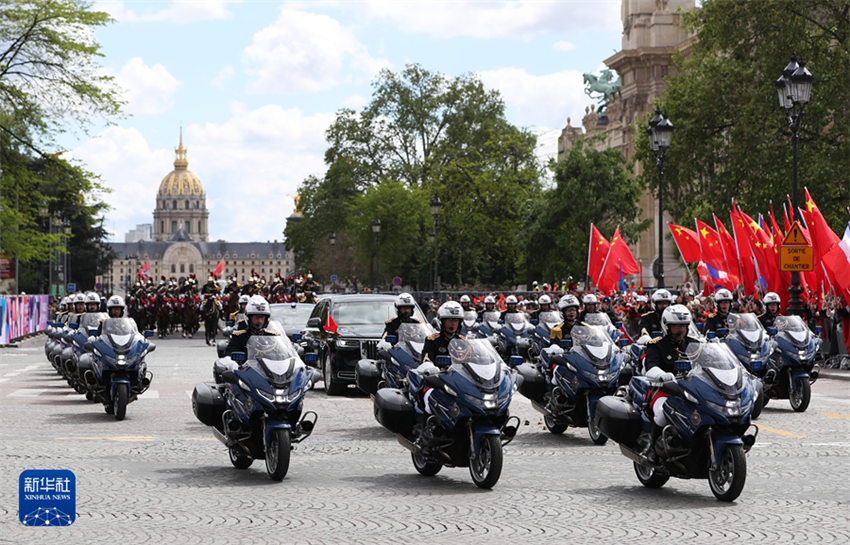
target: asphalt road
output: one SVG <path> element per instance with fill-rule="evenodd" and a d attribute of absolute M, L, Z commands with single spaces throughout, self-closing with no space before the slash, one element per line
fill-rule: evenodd
<path fill-rule="evenodd" d="M 71 392 L 43 356 L 43 336 L 0 350 L 0 470 L 0 543 L 248 543 L 442 543 L 447 542 L 620 543 L 649 538 L 655 543 L 850 543 L 850 382 L 826 378 L 814 384 L 812 404 L 806 413 L 794 413 L 786 401 L 773 400 L 757 423 L 762 431 L 748 457 L 748 477 L 742 496 L 731 505 L 714 500 L 706 480 L 672 480 L 659 491 L 642 487 L 616 445 L 593 446 L 584 429 L 571 429 L 561 436 L 550 435 L 529 403 L 517 394 L 510 408 L 523 422 L 516 440 L 506 448 L 502 478 L 490 492 L 475 488 L 465 468 L 445 469 L 434 478 L 421 477 L 414 471 L 409 454 L 372 417 L 370 399 L 354 394 L 328 399 L 320 384 L 308 396 L 304 407 L 320 414 L 315 433 L 294 451 L 288 476 L 280 483 L 268 480 L 261 460 L 245 471 L 232 468 L 224 447 L 193 416 L 190 399 L 194 383 L 210 380 L 214 350 L 197 337 L 192 340 L 175 339 L 155 340 L 159 348 L 147 358 L 155 377 L 150 391 L 128 407 L 126 420 L 117 422 L 98 406 Z M 77 521 L 68 528 L 28 528 L 18 523 L 18 477 L 26 469 L 69 469 L 77 478 Z"/>

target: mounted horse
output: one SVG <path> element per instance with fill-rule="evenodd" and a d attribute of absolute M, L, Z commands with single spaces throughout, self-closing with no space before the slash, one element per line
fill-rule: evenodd
<path fill-rule="evenodd" d="M 205 329 L 205 340 L 208 345 L 214 343 L 218 328 L 218 324 L 222 311 L 221 305 L 217 298 L 208 293 L 202 304 L 201 313 L 204 319 Z"/>
<path fill-rule="evenodd" d="M 168 303 L 165 297 L 161 296 L 157 296 L 154 308 L 154 314 L 156 318 L 156 328 L 158 332 L 158 337 L 163 338 L 168 335 L 171 325 L 171 311 Z"/>
<path fill-rule="evenodd" d="M 182 317 L 183 319 L 183 329 L 182 336 L 192 338 L 193 336 L 198 330 L 200 326 L 199 321 L 199 313 L 198 306 L 191 293 L 183 301 Z"/>

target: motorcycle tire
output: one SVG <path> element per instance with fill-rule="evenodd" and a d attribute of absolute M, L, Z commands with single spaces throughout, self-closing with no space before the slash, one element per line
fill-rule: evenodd
<path fill-rule="evenodd" d="M 709 484 L 712 492 L 718 500 L 730 502 L 735 500 L 741 493 L 745 483 L 747 470 L 746 465 L 746 460 L 742 445 L 729 445 L 723 452 L 715 470 L 709 470 Z"/>
<path fill-rule="evenodd" d="M 568 427 L 568 424 L 566 423 L 559 422 L 552 417 L 548 415 L 544 415 L 544 422 L 546 427 L 550 433 L 554 434 L 559 435 L 564 433 Z"/>
<path fill-rule="evenodd" d="M 608 437 L 603 434 L 598 428 L 591 417 L 588 421 L 588 430 L 589 436 L 592 442 L 596 445 L 604 445 L 608 442 Z"/>
<path fill-rule="evenodd" d="M 498 481 L 501 473 L 503 461 L 503 452 L 500 437 L 496 435 L 488 435 L 483 436 L 479 444 L 479 452 L 471 455 L 469 463 L 469 471 L 473 481 L 476 486 L 483 489 L 491 489 Z"/>
<path fill-rule="evenodd" d="M 246 469 L 252 465 L 253 461 L 251 457 L 247 456 L 238 449 L 236 448 L 229 448 L 229 457 L 232 464 L 236 469 Z"/>
<path fill-rule="evenodd" d="M 280 428 L 276 428 L 270 434 L 269 443 L 266 448 L 265 459 L 266 469 L 270 479 L 277 481 L 281 481 L 285 476 L 289 469 L 291 450 L 291 437 L 288 429 Z"/>
<path fill-rule="evenodd" d="M 757 419 L 760 415 L 764 406 L 766 403 L 766 399 L 764 395 L 760 395 L 756 401 L 755 401 L 753 409 L 751 415 L 751 419 L 753 420 Z"/>
<path fill-rule="evenodd" d="M 129 394 L 129 386 L 126 384 L 119 384 L 116 389 L 116 393 L 114 403 L 114 415 L 116 420 L 121 422 L 125 417 Z"/>
<path fill-rule="evenodd" d="M 438 462 L 428 461 L 425 457 L 420 454 L 412 453 L 411 455 L 414 466 L 418 473 L 424 476 L 428 477 L 436 475 L 443 468 L 442 464 Z"/>
<path fill-rule="evenodd" d="M 641 484 L 646 487 L 656 489 L 662 487 L 670 478 L 669 474 L 660 471 L 650 466 L 645 466 L 636 462 L 633 462 L 636 475 Z"/>
<path fill-rule="evenodd" d="M 789 394 L 789 399 L 792 409 L 796 412 L 804 412 L 808 408 L 811 397 L 811 386 L 809 377 L 807 376 L 798 380 L 796 387 L 792 388 Z"/>

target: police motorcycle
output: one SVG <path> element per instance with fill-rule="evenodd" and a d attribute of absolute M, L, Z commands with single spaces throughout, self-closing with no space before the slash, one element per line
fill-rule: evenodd
<path fill-rule="evenodd" d="M 820 367 L 813 362 L 823 340 L 812 333 L 800 316 L 792 316 L 777 316 L 773 327 L 767 329 L 772 336 L 777 346 L 767 363 L 767 370 L 764 376 L 764 406 L 771 399 L 789 399 L 792 409 L 796 412 L 803 412 L 808 408 L 811 397 L 811 384 L 817 380 Z"/>
<path fill-rule="evenodd" d="M 543 350 L 541 364 L 526 363 L 517 368 L 523 379 L 518 388 L 521 394 L 529 398 L 534 408 L 543 414 L 546 427 L 552 434 L 561 434 L 570 426 L 587 427 L 590 438 L 597 445 L 604 445 L 609 439 L 599 431 L 593 419 L 598 401 L 604 396 L 614 394 L 617 390 L 623 363 L 623 355 L 613 341 L 611 334 L 600 325 L 587 325 L 583 323 L 572 327 L 571 339 L 562 341 L 559 346 L 553 346 Z M 552 369 L 552 377 L 550 381 L 545 370 L 547 367 Z"/>
<path fill-rule="evenodd" d="M 59 336 L 63 329 L 69 317 L 69 313 L 67 309 L 69 297 L 64 297 L 60 303 L 61 311 L 57 313 L 55 320 L 48 321 L 45 333 L 47 337 L 44 347 L 45 355 L 48 361 L 58 369 L 52 357 L 60 343 Z"/>
<path fill-rule="evenodd" d="M 434 329 L 425 323 L 401 323 L 395 336 L 389 335 L 378 344 L 378 360 L 360 359 L 355 369 L 356 384 L 361 391 L 368 394 L 374 394 L 383 387 L 407 389 L 407 373 L 414 369 L 422 362 L 422 352 L 426 338 L 434 333 Z"/>
<path fill-rule="evenodd" d="M 727 318 L 728 328 L 721 328 L 716 332 L 709 332 L 707 338 L 711 340 L 716 337 L 727 345 L 745 368 L 754 378 L 757 396 L 752 416 L 753 420 L 758 418 L 764 405 L 764 384 L 762 379 L 765 375 L 769 359 L 777 344 L 769 336 L 754 313 L 742 313 L 740 314 L 730 314 Z"/>
<path fill-rule="evenodd" d="M 146 355 L 155 350 L 157 346 L 146 340 L 155 333 L 151 330 L 147 330 L 140 334 L 134 321 L 129 317 L 103 319 L 100 336 L 88 339 L 83 346 L 88 353 L 80 357 L 79 368 L 81 380 L 85 385 L 91 395 L 86 397 L 94 401 L 103 403 L 105 412 L 114 416 L 119 421 L 125 418 L 127 405 L 135 400 L 149 388 L 153 375 L 147 368 L 145 360 Z"/>
<path fill-rule="evenodd" d="M 69 328 L 64 336 L 65 346 L 59 356 L 60 362 L 60 373 L 67 382 L 77 393 L 84 394 L 87 389 L 78 370 L 78 366 L 82 357 L 91 350 L 85 347 L 91 336 L 96 335 L 101 323 L 109 315 L 98 312 L 86 312 L 76 318 L 77 322 L 69 324 Z"/>
<path fill-rule="evenodd" d="M 247 340 L 247 353 L 235 352 L 230 357 L 239 366 L 221 372 L 222 383 L 200 383 L 195 386 L 192 396 L 193 412 L 198 420 L 211 428 L 213 435 L 227 447 L 232 465 L 239 470 L 249 468 L 255 459 L 264 459 L 269 479 L 281 481 L 288 472 L 291 452 L 296 444 L 307 438 L 313 431 L 318 416 L 312 410 L 302 414 L 303 402 L 313 371 L 307 368 L 289 339 L 284 335 L 254 335 Z"/>
<path fill-rule="evenodd" d="M 447 355 L 437 356 L 436 367 L 425 365 L 408 373 L 408 391 L 397 388 L 380 388 L 373 397 L 375 417 L 380 424 L 395 434 L 399 443 L 410 451 L 415 470 L 425 476 L 434 476 L 444 467 L 468 467 L 474 484 L 481 488 L 490 489 L 498 482 L 503 464 L 503 448 L 515 437 L 520 419 L 508 414 L 515 381 L 514 375 L 487 339 L 455 339 L 450 341 Z M 431 415 L 418 404 L 419 398 L 432 409 Z M 522 361 L 518 355 L 510 359 L 509 365 L 517 365 Z M 427 387 L 429 392 L 420 398 L 416 392 L 424 392 Z"/>
<path fill-rule="evenodd" d="M 551 329 L 563 321 L 563 317 L 556 309 L 551 311 L 541 312 L 535 320 L 534 318 L 531 322 L 534 327 L 529 334 L 529 359 L 535 359 L 540 356 L 542 350 L 551 344 Z"/>
<path fill-rule="evenodd" d="M 534 327 L 527 319 L 527 315 L 523 312 L 507 313 L 500 328 L 495 332 L 496 348 L 506 363 L 511 355 L 519 355 L 527 358 L 531 342 L 529 336 Z"/>
<path fill-rule="evenodd" d="M 478 323 L 478 315 L 476 311 L 472 310 L 464 311 L 461 322 L 461 329 L 460 331 L 461 335 L 467 336 L 471 335 L 476 337 L 475 328 Z"/>
<path fill-rule="evenodd" d="M 599 400 L 594 417 L 598 430 L 619 445 L 622 453 L 633 462 L 637 478 L 647 488 L 660 488 L 672 477 L 687 479 L 694 478 L 707 478 L 712 492 L 719 501 L 733 501 L 741 494 L 746 480 L 746 454 L 754 443 L 759 429 L 750 422 L 756 394 L 754 382 L 727 345 L 722 343 L 690 342 L 685 349 L 686 359 L 675 363 L 677 374 L 675 380 L 661 381 L 643 376 L 632 377 L 626 395 L 606 396 Z M 666 395 L 663 410 L 668 422 L 653 445 L 649 445 L 653 423 L 653 414 L 649 402 L 659 390 Z"/>

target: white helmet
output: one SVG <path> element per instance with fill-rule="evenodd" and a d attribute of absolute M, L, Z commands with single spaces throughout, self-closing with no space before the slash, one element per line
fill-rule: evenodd
<path fill-rule="evenodd" d="M 539 298 L 538 302 L 540 305 L 549 304 L 552 302 L 550 296 L 546 294 L 544 294 Z"/>
<path fill-rule="evenodd" d="M 657 308 L 657 303 L 662 302 L 666 302 L 669 304 L 673 304 L 673 298 L 671 293 L 666 289 L 662 288 L 657 290 L 652 294 L 651 299 L 653 308 Z"/>
<path fill-rule="evenodd" d="M 690 312 L 686 306 L 680 304 L 676 304 L 668 307 L 663 311 L 661 319 L 661 327 L 664 334 L 668 334 L 668 325 L 690 325 L 692 318 Z"/>
<path fill-rule="evenodd" d="M 259 315 L 270 316 L 270 308 L 269 304 L 265 298 L 259 295 L 252 295 L 249 299 L 245 312 L 246 316 Z"/>
<path fill-rule="evenodd" d="M 465 294 L 460 297 L 460 303 L 471 303 L 471 299 L 470 298 L 468 295 Z"/>
<path fill-rule="evenodd" d="M 763 302 L 765 305 L 774 303 L 777 304 L 781 304 L 781 300 L 778 294 L 774 292 L 769 292 L 764 295 Z"/>
<path fill-rule="evenodd" d="M 79 303 L 83 303 L 83 305 L 86 301 L 86 297 L 84 293 L 81 292 L 76 294 L 73 297 L 73 301 L 75 304 Z"/>
<path fill-rule="evenodd" d="M 408 307 L 414 307 L 415 303 L 414 299 L 412 295 L 406 292 L 405 292 L 398 295 L 395 300 L 395 308 Z"/>
<path fill-rule="evenodd" d="M 463 310 L 459 303 L 455 301 L 447 301 L 440 306 L 437 313 L 439 320 L 450 318 L 462 319 L 463 315 Z"/>
<path fill-rule="evenodd" d="M 574 307 L 578 308 L 580 306 L 577 298 L 573 295 L 568 294 L 563 297 L 559 300 L 558 305 L 559 310 L 563 311 L 569 307 Z"/>
<path fill-rule="evenodd" d="M 116 307 L 120 307 L 125 310 L 126 306 L 122 297 L 118 295 L 114 295 L 110 297 L 107 303 L 107 309 Z"/>
<path fill-rule="evenodd" d="M 85 296 L 85 302 L 86 304 L 93 303 L 100 305 L 100 298 L 98 294 L 94 292 L 88 292 Z"/>
<path fill-rule="evenodd" d="M 508 295 L 505 301 L 506 304 L 517 304 L 518 302 L 517 297 L 514 295 Z"/>
<path fill-rule="evenodd" d="M 487 304 L 495 304 L 495 298 L 491 295 L 487 295 L 484 300 L 484 303 Z"/>
<path fill-rule="evenodd" d="M 597 304 L 598 300 L 596 296 L 591 293 L 587 293 L 589 294 L 585 294 L 582 298 L 582 304 L 586 305 L 589 304 Z"/>
<path fill-rule="evenodd" d="M 238 304 L 246 304 L 249 302 L 250 298 L 247 294 L 244 294 L 240 296 L 238 300 Z"/>
<path fill-rule="evenodd" d="M 733 299 L 732 293 L 726 288 L 718 290 L 715 294 L 715 298 L 714 296 L 716 302 L 727 301 L 731 302 Z"/>

